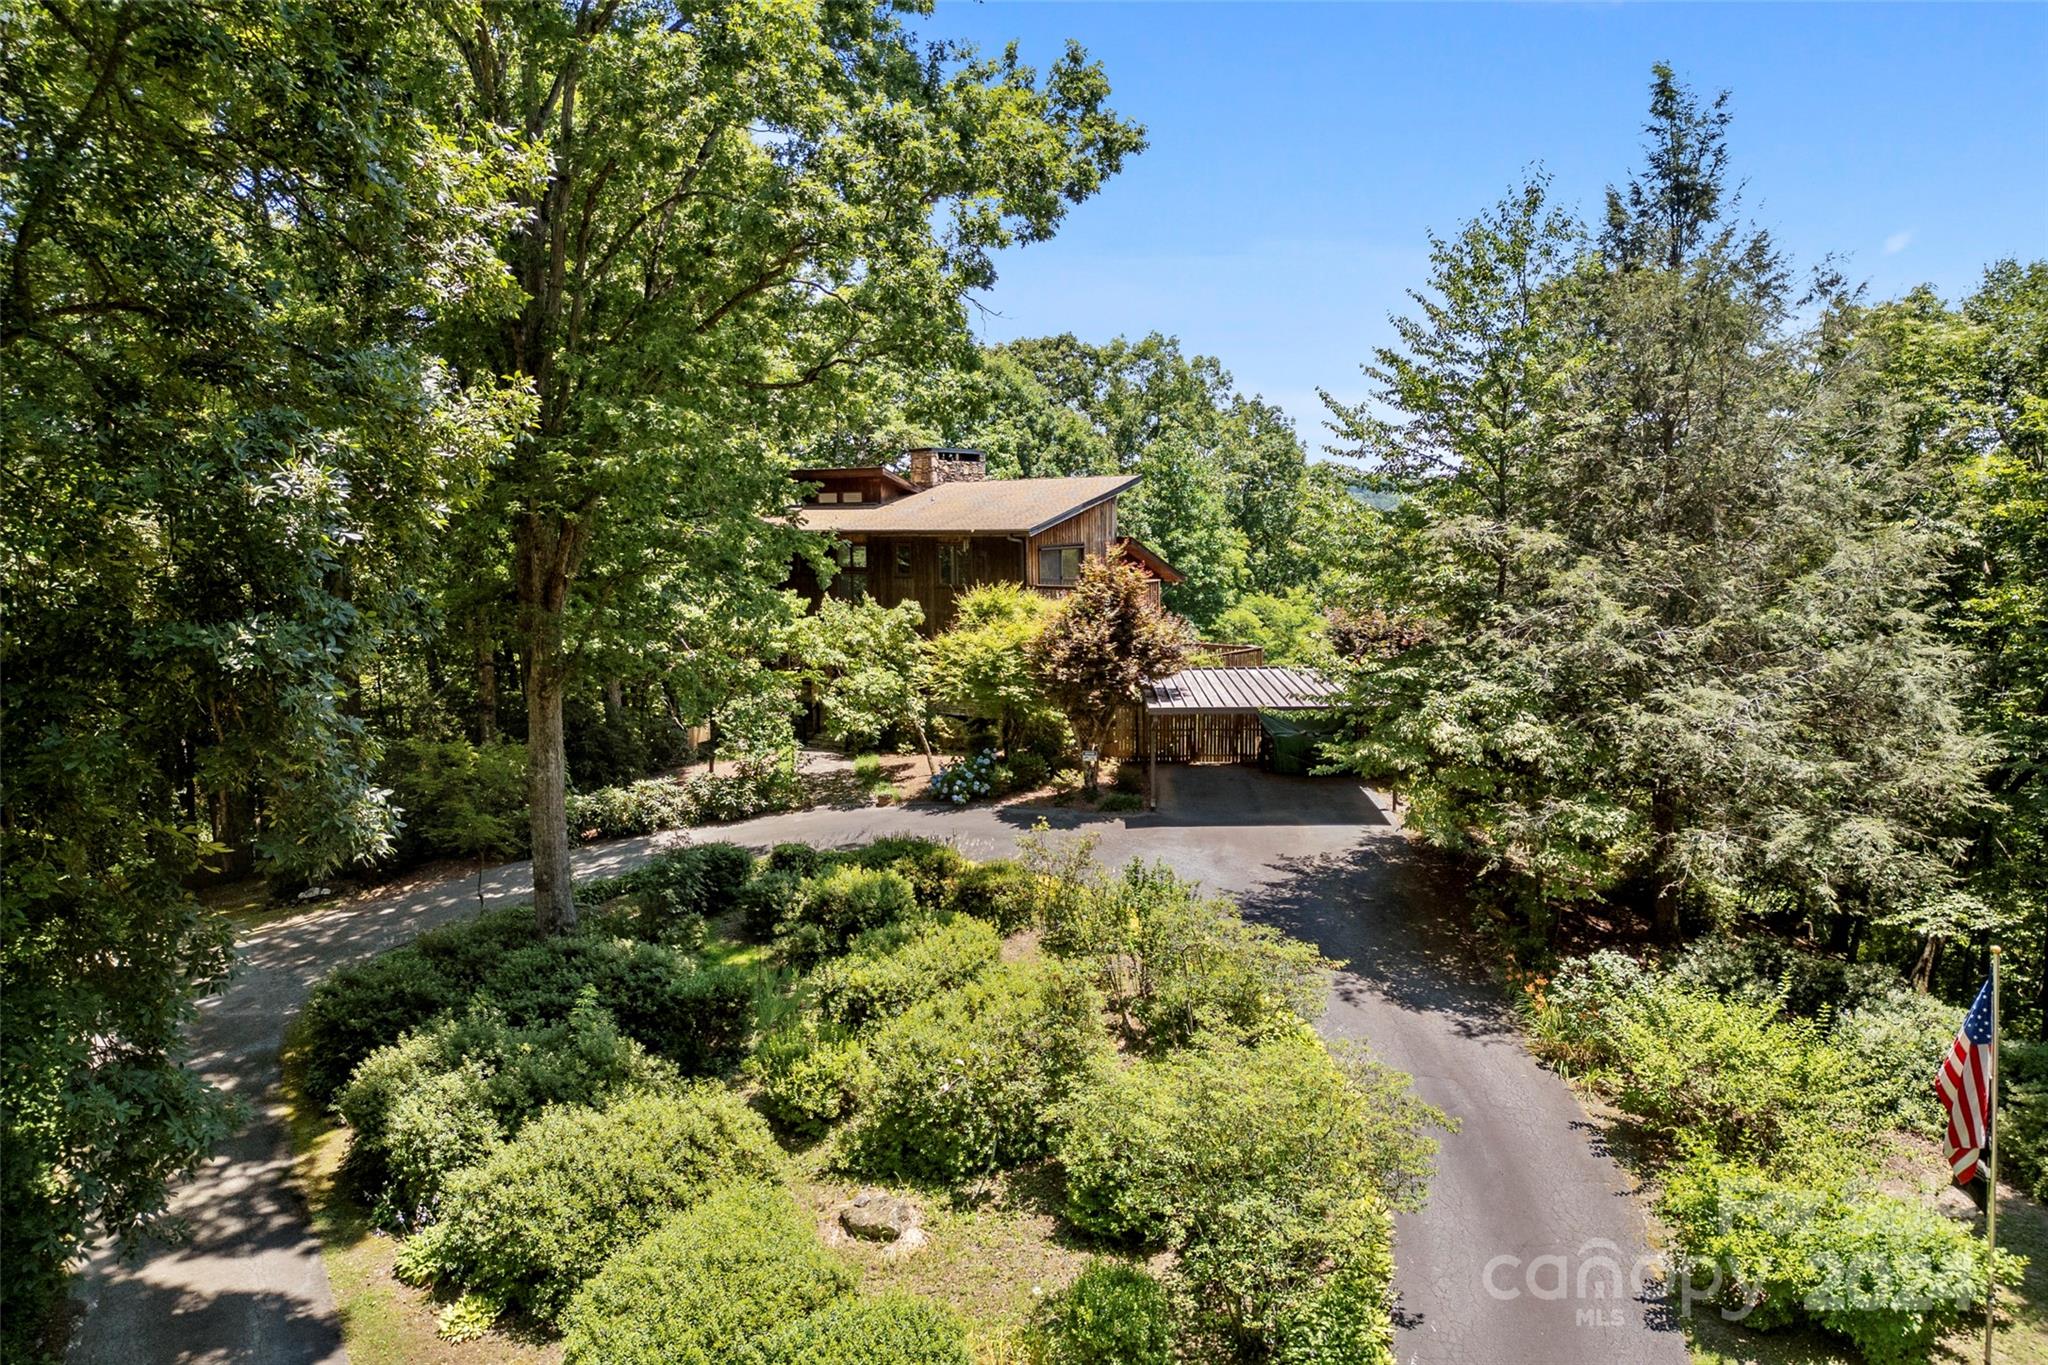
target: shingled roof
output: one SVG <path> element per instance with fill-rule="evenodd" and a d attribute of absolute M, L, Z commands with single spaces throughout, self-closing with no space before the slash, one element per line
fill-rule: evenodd
<path fill-rule="evenodd" d="M 1139 481 L 1137 475 L 978 480 L 944 483 L 918 493 L 867 505 L 806 505 L 797 511 L 797 523 L 805 530 L 894 536 L 909 535 L 1035 534 L 1123 492 Z"/>

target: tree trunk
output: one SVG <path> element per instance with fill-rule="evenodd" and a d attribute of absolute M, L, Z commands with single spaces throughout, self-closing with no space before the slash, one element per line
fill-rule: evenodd
<path fill-rule="evenodd" d="M 519 525 L 516 554 L 528 726 L 527 764 L 535 917 L 543 933 L 571 929 L 577 921 L 566 819 L 566 767 L 563 706 L 569 663 L 564 636 L 564 615 L 569 589 L 589 533 L 588 515 L 563 517 L 540 511 L 527 511 Z"/>
<path fill-rule="evenodd" d="M 497 736 L 497 670 L 491 643 L 486 639 L 479 639 L 476 646 L 476 667 L 478 700 L 477 719 L 478 743 L 484 745 L 492 744 Z"/>
<path fill-rule="evenodd" d="M 1931 983 L 1931 979 L 1939 960 L 1943 941 L 1939 936 L 1931 935 L 1924 940 L 1922 949 L 1911 972 L 1910 980 L 1913 989 L 1923 994 L 1927 992 Z"/>
<path fill-rule="evenodd" d="M 1680 934 L 1680 902 L 1676 880 L 1670 865 L 1677 838 L 1677 813 L 1674 801 L 1660 788 L 1652 797 L 1651 819 L 1654 838 L 1656 883 L 1653 907 L 1653 934 L 1660 942 L 1675 942 Z"/>
<path fill-rule="evenodd" d="M 528 728 L 528 791 L 533 878 L 533 900 L 536 922 L 544 933 L 570 929 L 577 923 L 566 819 L 566 768 L 563 721 L 564 682 L 558 671 L 548 667 L 543 657 L 554 650 L 530 649 L 526 681 Z"/>

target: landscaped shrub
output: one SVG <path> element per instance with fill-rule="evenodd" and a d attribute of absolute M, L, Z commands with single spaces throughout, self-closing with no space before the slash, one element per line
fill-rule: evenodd
<path fill-rule="evenodd" d="M 539 935 L 530 911 L 519 907 L 428 930 L 408 945 L 339 969 L 315 985 L 300 1015 L 299 1042 L 304 1062 L 303 1083 L 308 1097 L 326 1106 L 365 1056 L 447 1010 L 464 1008 L 488 974 L 508 952 L 536 941 Z"/>
<path fill-rule="evenodd" d="M 915 1365 L 973 1365 L 974 1356 L 967 1344 L 967 1326 L 951 1307 L 906 1294 L 888 1293 L 872 1297 L 843 1299 L 818 1312 L 789 1324 L 763 1341 L 759 1348 L 762 1365 Z"/>
<path fill-rule="evenodd" d="M 773 846 L 766 858 L 766 868 L 772 871 L 792 873 L 800 877 L 809 877 L 819 872 L 829 856 L 812 845 L 799 842 L 787 842 Z"/>
<path fill-rule="evenodd" d="M 444 1018 L 367 1057 L 338 1096 L 337 1109 L 352 1130 L 345 1169 L 353 1184 L 375 1202 L 384 1220 L 406 1226 L 432 1217 L 447 1176 L 495 1150 L 501 1141 L 549 1104 L 596 1104 L 627 1090 L 671 1088 L 677 1073 L 620 1034 L 610 1014 L 588 992 L 565 1020 L 514 1029 L 494 1010 Z"/>
<path fill-rule="evenodd" d="M 1407 1078 L 1355 1053 L 1336 1058 L 1306 1029 L 1253 1046 L 1219 1043 L 1105 1072 L 1062 1107 L 1057 1154 L 1066 1174 L 1068 1220 L 1087 1232 L 1153 1246 L 1180 1246 L 1200 1237 L 1204 1218 L 1233 1199 L 1254 1197 L 1287 1200 L 1315 1197 L 1332 1205 L 1368 1196 L 1405 1209 L 1420 1204 L 1437 1146 L 1424 1130 L 1449 1121 L 1409 1092 Z"/>
<path fill-rule="evenodd" d="M 1962 1011 L 1935 997 L 1897 988 L 1865 996 L 1863 1002 L 1838 1016 L 1827 1037 L 1831 1045 L 1850 1061 L 1852 1082 L 1880 1122 L 1933 1138 L 1947 1121 L 1929 1082 L 1953 1043 Z"/>
<path fill-rule="evenodd" d="M 1246 1039 L 1294 1028 L 1298 1020 L 1320 1015 L 1332 965 L 1310 946 L 1266 926 L 1247 923 L 1227 899 L 1201 897 L 1196 886 L 1177 877 L 1166 866 L 1133 862 L 1118 876 L 1084 890 L 1050 939 L 1061 953 L 1090 961 L 1129 1037 L 1155 1048 L 1181 1047 L 1200 1032 L 1222 1032 Z"/>
<path fill-rule="evenodd" d="M 749 937 L 757 941 L 768 941 L 782 923 L 800 924 L 807 885 L 804 877 L 795 871 L 778 869 L 771 866 L 757 873 L 740 891 L 737 898 L 743 928 Z"/>
<path fill-rule="evenodd" d="M 1822 1159 L 1861 1142 L 1872 1124 L 1871 1099 L 1855 1087 L 1853 1062 L 1823 1039 L 1817 1023 L 1781 1017 L 1772 1005 L 1710 995 L 1666 980 L 1639 996 L 1621 1019 L 1615 1063 L 1615 1101 L 1622 1108 L 1665 1134 L 1700 1133 L 1727 1154 L 1776 1150 Z"/>
<path fill-rule="evenodd" d="M 1106 1063 L 1109 1046 L 1100 1026 L 1101 997 L 1082 975 L 1056 962 L 1003 964 L 974 982 L 920 1004 L 881 1028 L 868 1044 L 877 1075 L 856 1142 L 859 1163 L 870 1170 L 949 1181 L 1009 1166 L 1040 1156 L 1050 1147 L 1052 1111 Z"/>
<path fill-rule="evenodd" d="M 1199 1236 L 1183 1247 L 1177 1268 L 1192 1306 L 1187 1334 L 1203 1347 L 1200 1356 L 1284 1362 L 1288 1365 L 1393 1365 L 1390 1288 L 1393 1264 L 1391 1219 L 1375 1195 L 1341 1198 L 1333 1190 L 1311 1185 L 1297 1195 L 1247 1194 L 1219 1205 L 1204 1221 Z"/>
<path fill-rule="evenodd" d="M 1015 773 L 1002 765 L 993 750 L 983 750 L 942 766 L 928 783 L 928 795 L 931 799 L 956 805 L 1006 794 L 1005 778 L 1014 783 Z"/>
<path fill-rule="evenodd" d="M 1933 1341 L 1984 1301 L 1991 1265 L 1982 1243 L 1967 1228 L 1922 1205 L 1827 1179 L 1813 1184 L 1773 1178 L 1751 1164 L 1724 1160 L 1703 1149 L 1667 1173 L 1660 1207 L 1681 1251 L 1681 1268 L 1695 1296 L 1745 1314 L 1744 1323 L 1761 1331 L 1804 1321 L 1843 1335 L 1876 1365 L 1926 1359 Z M 2017 1278 L 2009 1253 L 1999 1254 L 2000 1283 Z"/>
<path fill-rule="evenodd" d="M 819 1011 L 828 1020 L 855 1031 L 897 1016 L 916 1002 L 967 983 L 997 962 L 1002 942 L 990 923 L 959 915 L 950 919 L 904 921 L 863 932 L 852 941 L 846 954 L 823 963 L 809 977 Z"/>
<path fill-rule="evenodd" d="M 507 953 L 478 989 L 476 998 L 500 1008 L 515 1025 L 564 1017 L 584 989 L 594 989 L 625 1033 L 677 1064 L 688 1075 L 709 1075 L 735 1063 L 744 1050 L 752 1016 L 753 986 L 746 972 L 724 967 L 701 968 L 691 958 L 663 945 L 582 934 L 557 936 Z"/>
<path fill-rule="evenodd" d="M 1012 776 L 1015 791 L 1031 791 L 1043 787 L 1051 776 L 1051 765 L 1047 757 L 1031 750 L 1014 750 L 1006 756 L 1005 763 Z"/>
<path fill-rule="evenodd" d="M 1172 1303 L 1164 1287 L 1143 1269 L 1096 1257 L 1069 1286 L 1046 1298 L 1039 1312 L 1037 1327 L 1044 1365 L 1169 1365 L 1173 1359 L 1174 1329 Z"/>
<path fill-rule="evenodd" d="M 792 807 L 802 796 L 798 781 L 778 764 L 715 775 L 705 774 L 680 782 L 670 778 L 649 779 L 622 786 L 569 794 L 565 805 L 570 835 L 583 839 L 614 838 L 746 818 Z"/>
<path fill-rule="evenodd" d="M 687 786 L 669 778 L 654 778 L 588 792 L 570 792 L 564 805 L 571 838 L 590 839 L 634 836 L 687 827 L 698 822 L 696 804 Z"/>
<path fill-rule="evenodd" d="M 658 930 L 664 920 L 686 916 L 717 917 L 732 908 L 755 868 L 751 851 L 727 841 L 689 845 L 652 861 L 643 872 L 654 896 L 642 904 L 642 920 L 647 930 Z M 660 937 L 658 932 L 644 932 L 643 937 Z"/>
<path fill-rule="evenodd" d="M 973 864 L 956 849 L 941 841 L 905 836 L 884 837 L 842 856 L 859 867 L 897 872 L 909 882 L 918 906 L 928 912 L 943 908 L 951 881 Z"/>
<path fill-rule="evenodd" d="M 404 1246 L 398 1269 L 410 1282 L 436 1282 L 468 1291 L 486 1314 L 519 1309 L 552 1324 L 581 1284 L 599 1271 L 610 1257 L 699 1200 L 710 1187 L 737 1179 L 770 1177 L 777 1167 L 777 1149 L 764 1121 L 735 1096 L 721 1089 L 699 1088 L 680 1094 L 641 1094 L 627 1097 L 601 1110 L 557 1107 L 534 1120 L 482 1164 L 457 1172 L 447 1183 L 440 1220 Z"/>
<path fill-rule="evenodd" d="M 994 924 L 1000 932 L 1007 934 L 1028 926 L 1033 918 L 1032 875 L 1021 865 L 1008 859 L 997 859 L 967 866 L 952 878 L 945 907 L 956 913 L 970 915 Z"/>
<path fill-rule="evenodd" d="M 2027 1189 L 2037 1201 L 2048 1200 L 2048 1044 L 2001 1044 L 2000 1056 L 1999 1144 L 2002 1176 Z"/>
<path fill-rule="evenodd" d="M 862 1042 L 848 1031 L 802 1014 L 765 1035 L 748 1065 L 748 1073 L 761 1085 L 760 1106 L 774 1123 L 797 1136 L 815 1136 L 853 1113 L 873 1081 L 873 1068 Z"/>
<path fill-rule="evenodd" d="M 777 954 L 789 965 L 802 967 L 843 951 L 850 940 L 860 933 L 913 915 L 918 905 L 910 882 L 896 870 L 851 866 L 832 866 L 808 884 L 796 921 L 777 926 Z"/>
<path fill-rule="evenodd" d="M 575 1365 L 721 1365 L 725 1362 L 760 1358 L 754 1349 L 761 1339 L 853 1292 L 855 1273 L 820 1245 L 814 1227 L 785 1189 L 756 1183 L 741 1183 L 722 1187 L 616 1258 L 578 1292 L 563 1318 L 566 1360 Z"/>
<path fill-rule="evenodd" d="M 1602 951 L 1564 962 L 1547 982 L 1533 983 L 1526 1000 L 1532 1041 L 1537 1054 L 1571 1071 L 1581 1072 L 1611 1063 L 1619 1052 L 1621 1025 L 1633 1003 L 1656 984 L 1656 975 L 1629 956 L 1615 951 Z"/>

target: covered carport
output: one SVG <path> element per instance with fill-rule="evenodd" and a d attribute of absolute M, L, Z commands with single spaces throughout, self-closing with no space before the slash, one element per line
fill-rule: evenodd
<path fill-rule="evenodd" d="M 1157 808 L 1157 766 L 1163 748 L 1172 745 L 1176 754 L 1194 762 L 1206 754 L 1234 762 L 1256 757 L 1263 734 L 1260 718 L 1265 713 L 1323 712 L 1332 708 L 1339 690 L 1337 684 L 1314 670 L 1262 666 L 1258 667 L 1190 669 L 1141 686 L 1140 749 L 1147 761 L 1148 801 Z"/>

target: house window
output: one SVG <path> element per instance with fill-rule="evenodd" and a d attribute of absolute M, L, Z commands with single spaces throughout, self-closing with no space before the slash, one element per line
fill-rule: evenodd
<path fill-rule="evenodd" d="M 834 551 L 836 561 L 843 570 L 866 570 L 868 562 L 867 546 L 862 543 L 842 542 L 835 542 Z"/>
<path fill-rule="evenodd" d="M 910 576 L 913 572 L 913 548 L 909 543 L 899 542 L 894 546 L 894 559 L 895 573 L 899 576 Z"/>
<path fill-rule="evenodd" d="M 859 504 L 862 500 L 862 493 L 858 490 L 844 491 L 840 496 L 840 502 L 850 504 Z"/>
<path fill-rule="evenodd" d="M 949 587 L 959 587 L 964 578 L 965 556 L 961 547 L 953 545 L 941 545 L 938 549 L 938 573 L 940 584 Z"/>
<path fill-rule="evenodd" d="M 839 502 L 839 494 L 835 492 L 821 492 L 816 495 L 816 502 L 820 504 L 835 504 Z"/>
<path fill-rule="evenodd" d="M 1039 582 L 1048 585 L 1064 585 L 1074 583 L 1079 576 L 1084 548 L 1080 545 L 1042 546 L 1039 551 Z"/>

